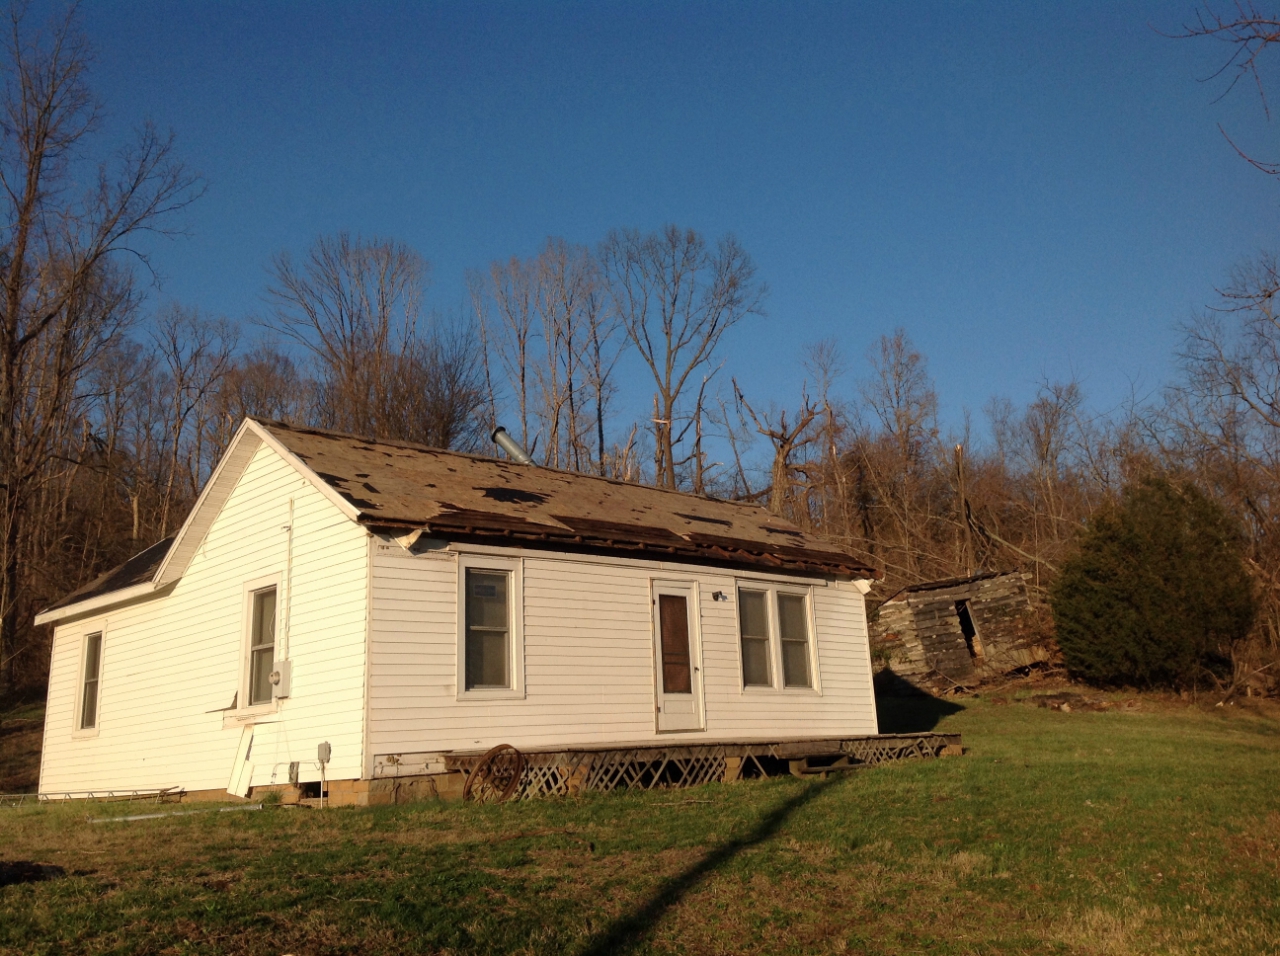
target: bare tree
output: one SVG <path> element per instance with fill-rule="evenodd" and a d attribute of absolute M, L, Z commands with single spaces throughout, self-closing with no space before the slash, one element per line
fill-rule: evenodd
<path fill-rule="evenodd" d="M 796 520 L 803 526 L 812 525 L 807 510 L 801 514 L 796 502 L 797 469 L 794 455 L 820 438 L 819 434 L 811 427 L 819 413 L 819 408 L 802 392 L 801 407 L 788 425 L 786 409 L 759 414 L 748 403 L 735 378 L 733 384 L 737 402 L 746 411 L 757 431 L 769 441 L 773 449 L 773 459 L 770 472 L 771 480 L 768 492 L 769 510 Z"/>
<path fill-rule="evenodd" d="M 596 305 L 594 264 L 586 249 L 571 247 L 561 239 L 549 239 L 534 264 L 536 309 L 541 321 L 541 335 L 545 349 L 545 361 L 538 366 L 537 373 L 541 395 L 541 415 L 545 437 L 544 459 L 549 466 L 583 470 L 583 434 L 585 427 L 579 409 L 583 379 L 581 364 L 587 321 L 584 309 Z"/>
<path fill-rule="evenodd" d="M 140 256 L 136 239 L 141 233 L 166 233 L 164 223 L 198 195 L 201 184 L 174 158 L 173 141 L 146 125 L 113 164 L 102 164 L 87 192 L 76 187 L 75 172 L 101 115 L 88 85 L 89 45 L 78 29 L 75 8 L 40 32 L 28 29 L 25 4 L 15 4 L 9 11 L 0 120 L 0 201 L 5 205 L 0 242 L 0 682 L 7 680 L 7 665 L 20 648 L 17 632 L 28 611 L 22 600 L 22 570 L 32 500 L 59 467 L 58 450 L 82 397 L 77 386 L 93 360 L 132 317 L 136 299 L 123 255 Z"/>
<path fill-rule="evenodd" d="M 394 391 L 389 395 L 390 405 L 384 425 L 386 436 L 440 448 L 471 450 L 479 449 L 487 436 L 487 421 L 481 413 L 485 404 L 485 393 L 478 346 L 470 326 L 460 323 L 449 325 L 437 321 L 429 333 L 418 338 L 398 360 Z"/>
<path fill-rule="evenodd" d="M 506 392 L 514 403 L 522 442 L 530 451 L 539 450 L 546 465 L 604 474 L 609 469 L 605 427 L 614 390 L 613 372 L 621 352 L 619 326 L 603 295 L 598 263 L 587 248 L 549 237 L 538 255 L 528 260 L 516 258 L 491 264 L 487 279 L 473 273 L 469 278 L 473 309 L 479 323 L 484 355 L 483 371 L 489 389 L 491 416 L 496 423 L 500 403 L 498 379 L 505 379 Z"/>
<path fill-rule="evenodd" d="M 272 259 L 267 297 L 273 307 L 267 326 L 304 346 L 315 358 L 327 399 L 325 404 L 330 426 L 376 437 L 386 437 L 384 423 L 394 415 L 392 394 L 396 392 L 397 375 L 404 370 L 398 357 L 412 350 L 417 335 L 428 272 L 428 263 L 407 245 L 390 240 L 365 240 L 345 232 L 318 238 L 300 264 L 284 251 Z"/>
<path fill-rule="evenodd" d="M 655 482 L 662 488 L 678 487 L 678 463 L 675 438 L 677 422 L 688 413 L 681 402 L 699 370 L 709 366 L 724 334 L 748 315 L 761 314 L 766 287 L 756 280 L 754 263 L 734 238 L 726 236 L 712 250 L 697 232 L 670 225 L 659 232 L 646 235 L 634 230 L 613 231 L 601 246 L 600 259 L 613 306 L 630 339 L 653 376 L 655 387 L 653 425 Z"/>
<path fill-rule="evenodd" d="M 216 425 L 211 436 L 210 457 L 217 460 L 229 445 L 232 435 L 246 416 L 255 416 L 302 425 L 312 420 L 315 403 L 315 383 L 301 373 L 293 359 L 270 340 L 257 342 L 250 351 L 237 357 L 232 366 L 227 372 L 217 393 Z"/>
<path fill-rule="evenodd" d="M 487 282 L 475 275 L 471 279 L 472 300 L 480 330 L 485 357 L 485 376 L 489 385 L 491 408 L 496 409 L 498 401 L 493 380 L 494 353 L 508 381 L 516 405 L 521 445 L 532 452 L 534 447 L 530 441 L 530 421 L 532 417 L 532 395 L 535 379 L 533 348 L 537 331 L 537 273 L 534 265 L 513 257 L 509 261 L 491 263 Z M 492 302 L 496 319 L 490 318 L 488 302 Z"/>
<path fill-rule="evenodd" d="M 890 520 L 889 532 L 897 549 L 903 572 L 912 577 L 919 573 L 922 544 L 928 539 L 921 526 L 930 516 L 931 508 L 917 509 L 919 491 L 929 471 L 932 446 L 936 443 L 938 399 L 928 374 L 925 357 L 915 349 L 902 328 L 890 336 L 882 336 L 869 355 L 872 374 L 860 389 L 865 403 L 878 420 L 883 436 L 880 442 L 863 441 L 861 452 L 866 473 L 875 487 L 874 496 Z"/>
<path fill-rule="evenodd" d="M 195 309 L 186 309 L 174 304 L 157 315 L 153 339 L 168 375 L 169 406 L 168 429 L 168 463 L 160 515 L 160 537 L 167 535 L 176 497 L 192 501 L 202 485 L 206 470 L 205 452 L 214 415 L 213 401 L 233 362 L 233 353 L 238 342 L 238 330 L 224 319 L 206 319 Z M 188 456 L 184 475 L 180 474 L 184 450 Z"/>
<path fill-rule="evenodd" d="M 1181 32 L 1172 35 L 1177 38 L 1212 38 L 1225 43 L 1230 53 L 1213 77 L 1229 76 L 1225 97 L 1242 79 L 1252 83 L 1256 88 L 1266 116 L 1271 117 L 1265 88 L 1259 68 L 1259 61 L 1263 54 L 1280 41 L 1280 14 L 1263 9 L 1252 0 L 1235 0 L 1220 7 L 1206 3 L 1197 10 L 1195 21 L 1184 24 Z M 1256 168 L 1270 175 L 1280 175 L 1280 162 L 1258 160 L 1242 150 L 1220 124 L 1218 129 L 1238 154 Z"/>

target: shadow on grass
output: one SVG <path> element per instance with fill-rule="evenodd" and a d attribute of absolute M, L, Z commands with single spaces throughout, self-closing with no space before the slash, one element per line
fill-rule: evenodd
<path fill-rule="evenodd" d="M 675 906 L 707 876 L 724 866 L 742 851 L 771 839 L 792 815 L 801 809 L 824 789 L 840 781 L 838 777 L 830 780 L 809 783 L 804 789 L 764 816 L 753 830 L 745 836 L 721 845 L 683 872 L 667 880 L 642 907 L 633 913 L 618 918 L 595 935 L 580 952 L 580 956 L 603 956 L 631 951 L 644 943 L 649 933 L 668 910 Z"/>
<path fill-rule="evenodd" d="M 65 870 L 59 866 L 47 864 L 41 864 L 30 861 L 0 861 L 0 887 L 28 883 L 39 882 L 60 877 L 65 875 Z"/>
<path fill-rule="evenodd" d="M 962 705 L 925 693 L 886 669 L 876 675 L 876 706 L 880 733 L 922 733 L 934 730 L 943 719 L 965 709 Z"/>

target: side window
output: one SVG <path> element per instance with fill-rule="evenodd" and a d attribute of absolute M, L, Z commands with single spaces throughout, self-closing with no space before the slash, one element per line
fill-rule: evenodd
<path fill-rule="evenodd" d="M 806 600 L 803 595 L 781 593 L 777 595 L 779 631 L 783 669 L 784 687 L 812 687 L 809 671 L 809 650 Z"/>
<path fill-rule="evenodd" d="M 769 628 L 767 603 L 768 593 L 761 591 L 739 590 L 739 603 L 740 633 L 744 686 L 772 686 Z"/>
<path fill-rule="evenodd" d="M 102 632 L 86 635 L 85 640 L 81 694 L 81 704 L 78 725 L 78 730 L 91 730 L 97 727 L 102 651 Z"/>
<path fill-rule="evenodd" d="M 249 654 L 249 677 L 248 706 L 272 703 L 272 686 L 270 678 L 273 669 L 275 656 L 277 592 L 275 586 L 252 592 L 252 613 Z"/>
<path fill-rule="evenodd" d="M 737 592 L 743 688 L 815 688 L 815 681 L 808 599 L 807 593 L 771 585 L 754 585 L 745 583 Z"/>
<path fill-rule="evenodd" d="M 465 568 L 465 624 L 464 685 L 466 689 L 512 689 L 510 572 L 497 570 Z"/>

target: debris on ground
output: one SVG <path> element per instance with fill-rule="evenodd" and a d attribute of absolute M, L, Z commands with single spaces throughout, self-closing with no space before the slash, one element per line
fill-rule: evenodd
<path fill-rule="evenodd" d="M 1078 693 L 1066 692 L 1061 693 L 1033 696 L 1020 702 L 1065 713 L 1076 712 L 1096 712 L 1117 710 L 1122 711 L 1132 711 L 1141 707 L 1141 701 L 1136 698 L 1121 700 L 1114 700 L 1102 697 L 1089 697 Z"/>

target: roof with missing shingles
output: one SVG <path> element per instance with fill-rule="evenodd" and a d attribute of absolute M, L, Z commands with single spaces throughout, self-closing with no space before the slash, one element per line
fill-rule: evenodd
<path fill-rule="evenodd" d="M 167 554 L 175 536 L 171 535 L 135 555 L 120 565 L 106 572 L 75 591 L 67 595 L 45 610 L 53 610 L 150 581 Z"/>
<path fill-rule="evenodd" d="M 860 578 L 878 578 L 878 573 L 857 559 L 758 506 L 492 458 L 306 428 L 256 418 L 252 420 L 352 507 L 361 525 L 399 535 L 416 531 L 435 539 L 695 562 L 722 566 Z M 153 580 L 176 539 L 170 535 L 48 607 L 46 613 Z"/>
<path fill-rule="evenodd" d="M 856 577 L 875 577 L 876 572 L 854 557 L 756 505 L 667 490 L 610 479 L 392 441 L 379 441 L 254 419 L 359 513 L 358 520 L 367 526 L 400 532 L 419 531 L 436 539 L 481 541 L 515 546 L 621 552 L 652 557 Z"/>

